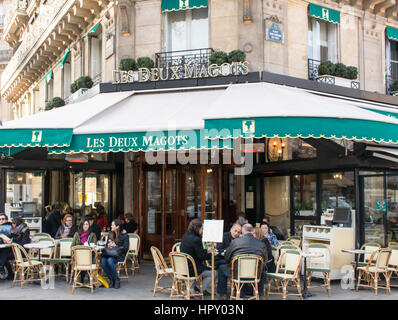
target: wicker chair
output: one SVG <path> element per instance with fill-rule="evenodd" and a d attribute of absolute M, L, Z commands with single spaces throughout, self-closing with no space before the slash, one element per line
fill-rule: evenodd
<path fill-rule="evenodd" d="M 240 295 L 242 288 L 245 284 L 249 284 L 252 286 L 254 295 L 248 298 L 249 301 L 253 299 L 260 300 L 258 285 L 261 280 L 261 276 L 263 268 L 263 261 L 262 257 L 257 255 L 251 254 L 242 254 L 234 257 L 231 263 L 232 264 L 231 291 L 230 299 L 234 299 L 239 300 L 241 299 Z"/>
<path fill-rule="evenodd" d="M 64 238 L 59 240 L 59 253 L 58 257 L 54 257 L 50 258 L 47 260 L 52 268 L 56 265 L 60 267 L 64 267 L 65 269 L 65 274 L 59 273 L 57 275 L 65 276 L 67 283 L 69 280 L 69 267 L 71 264 L 72 259 L 71 258 L 71 250 L 72 238 Z"/>
<path fill-rule="evenodd" d="M 171 290 L 170 299 L 177 297 L 183 297 L 189 300 L 193 296 L 199 296 L 204 300 L 203 293 L 202 276 L 198 275 L 195 260 L 189 255 L 184 253 L 170 252 L 169 256 L 171 261 L 171 264 L 173 272 L 173 284 Z M 191 292 L 191 284 L 195 282 L 199 283 L 200 291 L 199 293 Z M 189 261 L 193 267 L 194 274 L 192 277 L 189 273 L 189 266 Z"/>
<path fill-rule="evenodd" d="M 139 273 L 140 268 L 139 263 L 139 257 L 140 243 L 141 243 L 139 235 L 132 233 L 129 234 L 129 250 L 127 254 L 127 255 L 131 262 L 131 269 L 133 276 L 135 272 L 136 269 Z"/>
<path fill-rule="evenodd" d="M 15 263 L 15 273 L 13 283 L 12 282 L 12 288 L 16 282 L 21 281 L 21 288 L 23 288 L 25 282 L 32 281 L 37 281 L 42 279 L 42 274 L 41 272 L 43 264 L 39 261 L 32 261 L 24 248 L 18 244 L 14 243 L 12 245 L 12 250 L 14 255 Z M 33 272 L 37 271 L 39 278 L 35 277 Z M 17 281 L 17 275 L 19 274 L 20 279 Z M 25 273 L 28 276 L 25 279 Z"/>
<path fill-rule="evenodd" d="M 283 252 L 287 250 L 292 250 L 297 251 L 300 253 L 301 253 L 301 249 L 295 245 L 293 244 L 285 243 L 283 243 L 279 245 L 277 249 L 277 255 L 278 259 L 274 261 L 276 265 L 280 262 L 280 267 L 282 272 L 284 269 L 285 261 L 285 257 L 282 257 Z"/>
<path fill-rule="evenodd" d="M 267 297 L 271 294 L 281 294 L 285 301 L 288 295 L 296 295 L 303 299 L 302 296 L 300 282 L 300 273 L 302 260 L 302 256 L 300 251 L 296 250 L 284 250 L 280 258 L 279 257 L 277 268 L 275 273 L 267 273 L 268 285 L 268 290 Z M 298 292 L 298 294 L 288 294 L 287 287 L 290 281 L 296 284 Z M 276 291 L 271 291 L 271 284 L 273 280 L 275 284 Z M 282 272 L 281 265 L 282 261 L 286 261 Z M 279 283 L 282 287 L 282 292 L 280 292 L 280 288 Z"/>
<path fill-rule="evenodd" d="M 301 237 L 297 236 L 292 236 L 288 238 L 287 241 L 292 243 L 300 248 L 301 248 L 302 242 L 302 241 Z"/>
<path fill-rule="evenodd" d="M 274 258 L 274 261 L 277 262 L 278 258 L 278 247 L 274 246 L 271 246 L 272 254 Z"/>
<path fill-rule="evenodd" d="M 362 250 L 371 251 L 372 251 L 372 253 L 364 255 L 364 260 L 362 261 L 358 261 L 358 267 L 365 267 L 367 264 L 374 251 L 376 251 L 381 248 L 381 245 L 379 243 L 375 242 L 370 242 L 363 244 L 360 249 Z M 356 263 L 356 261 L 352 261 L 351 264 L 355 269 Z M 376 257 L 375 255 L 373 258 L 374 260 L 371 262 L 374 264 Z M 358 255 L 358 260 L 360 257 L 360 255 Z"/>
<path fill-rule="evenodd" d="M 124 258 L 123 261 L 117 262 L 116 267 L 116 268 L 119 278 L 126 278 L 129 283 L 129 278 L 127 266 L 127 262 L 129 257 L 128 253 L 126 253 Z M 123 270 L 125 274 L 125 276 L 121 276 L 121 271 Z M 133 269 L 132 268 L 132 273 L 134 273 Z"/>
<path fill-rule="evenodd" d="M 327 291 L 330 298 L 331 294 L 330 278 L 331 266 L 331 251 L 329 246 L 325 244 L 319 243 L 313 243 L 307 246 L 306 251 L 311 252 L 320 253 L 324 256 L 317 258 L 311 258 L 307 263 L 307 288 L 320 287 L 324 287 Z M 314 272 L 322 273 L 324 280 L 324 284 L 318 285 L 320 286 L 311 285 L 311 277 Z"/>
<path fill-rule="evenodd" d="M 175 243 L 172 247 L 172 250 L 170 251 L 175 252 L 180 252 L 180 250 L 181 242 L 179 242 Z"/>
<path fill-rule="evenodd" d="M 157 291 L 161 291 L 164 289 L 171 289 L 171 287 L 161 287 L 158 285 L 160 280 L 164 277 L 169 276 L 173 277 L 173 272 L 172 268 L 169 268 L 164 258 L 159 249 L 154 246 L 151 246 L 150 250 L 154 261 L 156 272 L 156 277 L 155 284 L 153 292 L 154 297 Z"/>
<path fill-rule="evenodd" d="M 37 243 L 46 243 L 51 244 L 54 246 L 48 248 L 40 249 L 40 261 L 45 265 L 49 262 L 49 258 L 50 259 L 54 256 L 55 248 L 55 240 L 52 238 L 47 237 L 43 237 L 38 239 Z M 34 260 L 38 260 L 39 258 L 37 249 L 30 249 L 28 253 L 31 259 Z"/>
<path fill-rule="evenodd" d="M 358 267 L 359 274 L 358 277 L 358 281 L 356 290 L 358 290 L 360 286 L 365 287 L 369 287 L 374 289 L 377 296 L 378 292 L 378 288 L 382 288 L 387 290 L 390 295 L 391 291 L 390 286 L 391 271 L 388 266 L 391 253 L 391 248 L 380 248 L 372 254 L 367 263 L 366 267 Z M 380 274 L 383 274 L 385 279 L 385 286 L 380 285 Z M 361 283 L 362 277 L 365 277 L 365 281 L 367 281 L 367 285 Z M 375 263 L 373 264 L 373 260 Z"/>
<path fill-rule="evenodd" d="M 50 234 L 46 233 L 36 233 L 32 235 L 32 238 L 38 239 L 41 238 L 52 238 Z"/>
<path fill-rule="evenodd" d="M 398 246 L 392 245 L 393 246 L 389 246 L 391 250 L 391 253 L 388 265 L 389 265 L 389 268 L 388 268 L 391 273 L 391 279 L 396 278 L 397 275 L 398 277 Z M 390 282 L 390 286 L 396 287 L 398 285 L 392 284 Z"/>
<path fill-rule="evenodd" d="M 99 283 L 97 279 L 98 265 L 98 259 L 96 250 L 88 246 L 83 246 L 80 245 L 72 247 L 72 252 L 73 266 L 74 278 L 72 288 L 72 295 L 76 288 L 83 287 L 87 287 L 91 289 L 92 294 L 94 287 L 99 287 Z M 87 272 L 90 280 L 90 282 L 87 286 L 83 283 L 77 281 L 78 277 L 82 271 Z"/>

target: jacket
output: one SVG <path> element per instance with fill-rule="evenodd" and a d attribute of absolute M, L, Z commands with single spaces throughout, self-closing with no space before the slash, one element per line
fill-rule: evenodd
<path fill-rule="evenodd" d="M 211 254 L 207 253 L 207 250 L 203 249 L 202 237 L 198 234 L 194 232 L 186 232 L 182 238 L 180 248 L 180 252 L 188 254 L 194 259 L 199 276 L 203 271 L 210 269 L 203 263 L 207 260 L 211 259 Z M 193 276 L 194 274 L 193 266 L 189 263 L 190 276 Z"/>
<path fill-rule="evenodd" d="M 63 233 L 64 233 L 65 228 L 62 224 L 58 229 L 56 235 L 55 234 L 55 239 L 60 239 Z M 74 235 L 77 231 L 77 226 L 73 225 L 72 226 L 70 230 L 68 235 L 66 236 L 69 238 L 74 236 Z"/>
<path fill-rule="evenodd" d="M 75 232 L 75 233 L 72 240 L 71 247 L 78 245 L 81 245 L 81 241 L 79 232 Z M 91 232 L 89 235 L 88 240 L 89 243 L 97 243 L 97 239 L 95 233 Z"/>
<path fill-rule="evenodd" d="M 11 230 L 11 238 L 14 244 L 15 243 L 16 243 L 22 246 L 23 246 L 28 243 L 30 243 L 30 231 L 28 226 L 24 223 L 24 225 L 20 231 L 21 232 L 15 233 L 14 234 Z"/>
<path fill-rule="evenodd" d="M 97 239 L 101 239 L 101 229 L 99 225 L 98 225 L 94 222 L 90 227 L 90 233 L 95 233 Z"/>
<path fill-rule="evenodd" d="M 226 251 L 224 257 L 226 264 L 230 264 L 235 256 L 242 254 L 255 254 L 261 256 L 263 259 L 264 266 L 268 259 L 267 249 L 264 242 L 257 239 L 251 234 L 247 234 L 243 236 L 235 239 L 234 239 Z"/>
<path fill-rule="evenodd" d="M 124 233 L 125 234 L 121 233 L 119 237 L 119 242 L 116 243 L 117 247 L 119 247 L 123 248 L 123 252 L 122 253 L 119 257 L 119 259 L 122 258 L 124 258 L 129 249 L 129 238 L 128 234 Z M 107 244 L 106 242 L 106 247 L 108 247 L 108 244 L 110 240 L 111 242 L 111 237 L 108 237 Z"/>
<path fill-rule="evenodd" d="M 57 233 L 58 229 L 61 225 L 61 213 L 55 210 L 48 216 L 46 225 L 48 233 L 52 236 L 50 237 L 55 237 L 56 233 Z"/>
<path fill-rule="evenodd" d="M 131 220 L 130 222 L 125 225 L 125 229 L 127 233 L 133 233 L 138 229 L 138 225 L 135 221 Z"/>

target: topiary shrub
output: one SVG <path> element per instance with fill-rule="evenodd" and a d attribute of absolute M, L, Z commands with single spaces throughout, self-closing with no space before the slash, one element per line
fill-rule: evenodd
<path fill-rule="evenodd" d="M 318 67 L 318 73 L 320 76 L 323 75 L 334 75 L 335 71 L 335 65 L 330 61 L 323 61 Z"/>
<path fill-rule="evenodd" d="M 73 93 L 80 89 L 81 88 L 90 88 L 93 86 L 93 82 L 90 76 L 81 76 L 71 84 L 71 92 Z"/>
<path fill-rule="evenodd" d="M 211 65 L 212 64 L 221 65 L 224 63 L 228 63 L 228 54 L 222 51 L 216 51 L 211 54 L 209 60 Z"/>
<path fill-rule="evenodd" d="M 339 77 L 346 78 L 347 76 L 347 66 L 345 64 L 341 63 L 336 63 L 335 66 L 335 71 L 334 76 Z"/>
<path fill-rule="evenodd" d="M 347 78 L 352 80 L 357 79 L 358 75 L 358 71 L 357 67 L 353 66 L 348 66 L 346 70 L 346 76 Z"/>
<path fill-rule="evenodd" d="M 390 92 L 398 91 L 398 80 L 397 80 L 391 84 L 389 88 Z"/>
<path fill-rule="evenodd" d="M 138 59 L 137 57 L 136 63 L 137 69 L 141 68 L 145 68 L 149 69 L 153 68 L 155 64 L 153 60 L 151 58 L 147 57 L 139 57 Z"/>
<path fill-rule="evenodd" d="M 244 62 L 246 59 L 246 54 L 241 50 L 232 50 L 228 55 L 228 61 L 229 63 L 236 62 Z"/>
<path fill-rule="evenodd" d="M 119 69 L 123 71 L 137 70 L 137 67 L 135 59 L 131 58 L 123 58 L 122 60 L 121 58 L 119 65 Z"/>
<path fill-rule="evenodd" d="M 55 108 L 61 107 L 65 105 L 65 101 L 61 98 L 59 97 L 55 97 L 47 103 L 45 107 L 46 112 L 47 111 L 52 109 Z"/>

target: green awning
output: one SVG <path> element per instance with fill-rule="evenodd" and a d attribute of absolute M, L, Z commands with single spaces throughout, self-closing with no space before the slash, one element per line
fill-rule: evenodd
<path fill-rule="evenodd" d="M 218 141 L 212 141 L 207 138 L 207 133 L 203 130 L 188 130 L 184 131 L 178 131 L 173 133 L 168 131 L 148 132 L 135 132 L 113 133 L 91 134 L 79 134 L 73 135 L 70 147 L 55 147 L 48 150 L 49 154 L 92 153 L 143 151 L 145 152 L 150 151 L 190 150 L 207 149 L 232 149 L 232 140 L 227 139 Z"/>
<path fill-rule="evenodd" d="M 87 34 L 93 33 L 97 30 L 101 22 L 101 19 L 94 27 L 90 29 L 90 31 L 85 34 L 82 38 L 83 39 L 84 39 L 89 35 Z"/>
<path fill-rule="evenodd" d="M 207 0 L 162 0 L 162 12 L 176 11 L 180 10 L 184 10 L 196 8 L 206 8 L 208 5 Z"/>
<path fill-rule="evenodd" d="M 70 52 L 70 51 L 69 47 L 68 50 L 67 48 L 63 58 L 61 62 L 61 68 L 63 68 L 68 56 Z"/>
<path fill-rule="evenodd" d="M 309 12 L 310 16 L 314 17 L 330 22 L 339 24 L 340 22 L 340 12 L 335 10 L 334 10 L 324 7 L 311 3 L 309 5 Z"/>
<path fill-rule="evenodd" d="M 398 143 L 398 125 L 391 123 L 375 121 L 355 119 L 329 118 L 321 117 L 262 117 L 258 118 L 249 118 L 217 119 L 205 120 L 205 129 L 209 130 L 209 139 L 227 139 L 241 137 L 252 137 L 259 138 L 263 137 L 298 138 L 310 138 L 343 139 L 380 142 Z"/>
<path fill-rule="evenodd" d="M 35 129 L 0 129 L 0 147 L 65 147 L 70 145 L 72 137 L 72 129 L 42 129 L 39 128 Z"/>
<path fill-rule="evenodd" d="M 53 70 L 51 70 L 45 77 L 46 84 L 47 83 L 49 83 L 53 76 Z"/>
<path fill-rule="evenodd" d="M 387 26 L 386 29 L 386 34 L 388 38 L 388 39 L 398 41 L 398 29 L 391 27 Z"/>

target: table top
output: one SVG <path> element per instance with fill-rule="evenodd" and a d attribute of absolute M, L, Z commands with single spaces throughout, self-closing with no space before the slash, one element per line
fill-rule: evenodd
<path fill-rule="evenodd" d="M 0 248 L 7 248 L 12 246 L 12 244 L 0 244 Z"/>
<path fill-rule="evenodd" d="M 323 257 L 324 255 L 323 253 L 317 252 L 302 252 L 302 256 L 305 258 L 316 258 Z"/>
<path fill-rule="evenodd" d="M 51 243 L 46 243 L 40 242 L 38 243 L 29 243 L 24 245 L 24 247 L 30 249 L 30 248 L 37 249 L 41 249 L 50 248 L 55 246 L 55 244 Z"/>
<path fill-rule="evenodd" d="M 342 249 L 341 251 L 346 253 L 359 254 L 372 254 L 374 251 L 359 249 Z"/>

